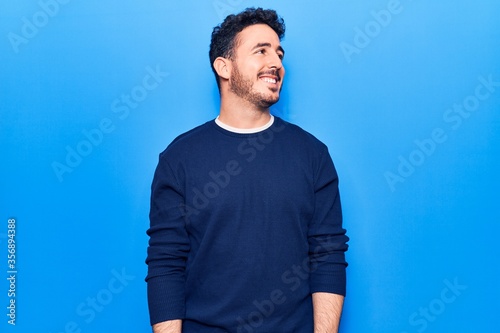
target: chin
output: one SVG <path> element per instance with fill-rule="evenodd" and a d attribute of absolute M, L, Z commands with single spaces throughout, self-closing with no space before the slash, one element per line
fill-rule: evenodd
<path fill-rule="evenodd" d="M 279 97 L 275 98 L 269 99 L 264 99 L 259 102 L 259 106 L 263 108 L 268 108 L 275 104 L 279 101 Z"/>

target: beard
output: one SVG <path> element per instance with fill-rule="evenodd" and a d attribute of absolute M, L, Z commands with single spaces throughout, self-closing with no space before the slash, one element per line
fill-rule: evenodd
<path fill-rule="evenodd" d="M 254 82 L 250 79 L 245 78 L 239 71 L 235 62 L 232 69 L 230 80 L 229 89 L 239 97 L 246 100 L 251 103 L 260 108 L 266 109 L 278 102 L 280 96 L 274 96 L 271 94 L 267 94 L 255 91 L 253 87 Z"/>

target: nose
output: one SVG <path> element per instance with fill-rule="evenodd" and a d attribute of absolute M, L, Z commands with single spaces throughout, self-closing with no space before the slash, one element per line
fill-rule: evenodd
<path fill-rule="evenodd" d="M 283 65 L 282 60 L 278 54 L 274 53 L 275 54 L 270 55 L 268 59 L 268 67 L 274 69 L 279 70 L 283 69 Z"/>
<path fill-rule="evenodd" d="M 278 72 L 277 74 L 283 79 L 283 76 L 285 76 L 285 69 L 283 66 L 283 62 L 282 62 L 280 57 L 276 54 L 275 55 L 269 56 L 269 60 L 267 65 L 269 68 Z"/>

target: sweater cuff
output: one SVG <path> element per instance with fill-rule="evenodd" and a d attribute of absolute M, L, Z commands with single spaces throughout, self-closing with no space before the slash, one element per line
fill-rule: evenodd
<path fill-rule="evenodd" d="M 147 291 L 150 320 L 151 325 L 169 320 L 180 319 L 185 319 L 185 301 L 184 284 L 182 283 L 175 284 L 168 280 L 158 277 L 147 280 Z"/>
<path fill-rule="evenodd" d="M 343 265 L 339 265 L 335 271 L 331 271 L 326 274 L 318 272 L 312 272 L 310 278 L 310 285 L 311 293 L 320 292 L 324 292 L 336 294 L 344 296 L 346 295 L 346 267 Z"/>

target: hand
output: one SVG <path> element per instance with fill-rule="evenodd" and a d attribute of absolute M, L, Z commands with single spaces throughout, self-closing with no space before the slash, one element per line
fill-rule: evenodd
<path fill-rule="evenodd" d="M 153 325 L 153 333 L 182 333 L 182 320 L 178 319 L 179 320 L 171 320 L 159 323 Z"/>

